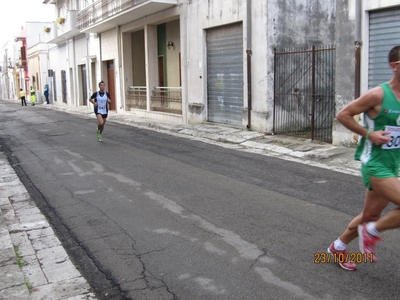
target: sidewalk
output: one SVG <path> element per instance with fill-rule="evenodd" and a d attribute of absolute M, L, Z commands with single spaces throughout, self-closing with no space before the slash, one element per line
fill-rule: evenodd
<path fill-rule="evenodd" d="M 52 229 L 33 201 L 4 155 L 0 153 L 0 272 L 2 279 L 0 283 L 0 299 L 75 299 L 97 299 L 90 291 L 90 287 L 86 281 L 72 263 Z M 252 131 L 245 131 L 234 127 L 211 123 L 199 124 L 175 124 L 137 117 L 132 113 L 120 113 L 110 112 L 108 121 L 144 128 L 217 145 L 228 148 L 271 156 L 354 175 L 359 176 L 359 163 L 353 160 L 354 148 L 337 147 L 321 142 L 298 138 L 267 135 Z M 62 110 L 69 113 L 82 115 L 95 119 L 93 111 L 85 107 L 59 107 L 51 105 L 42 105 L 48 109 Z"/>
<path fill-rule="evenodd" d="M 29 194 L 8 162 L 4 154 L 0 154 L 0 277 L 0 299 L 16 299 L 20 300 L 29 299 L 96 299 L 90 291 L 90 287 L 70 260 L 67 254 L 44 216 L 30 198 Z"/>

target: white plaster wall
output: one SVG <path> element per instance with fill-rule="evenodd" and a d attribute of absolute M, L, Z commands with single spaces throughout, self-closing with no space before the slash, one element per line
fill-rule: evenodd
<path fill-rule="evenodd" d="M 268 122 L 269 115 L 272 115 L 273 99 L 273 95 L 267 93 L 271 86 L 273 89 L 273 62 L 271 50 L 266 49 L 269 42 L 269 37 L 273 37 L 273 35 L 268 34 L 270 29 L 268 26 L 268 1 L 253 1 L 251 13 L 251 17 L 252 21 L 251 26 L 251 30 L 252 34 L 251 39 L 251 46 L 252 54 L 251 58 L 252 82 L 252 87 L 251 91 L 252 99 L 252 112 L 251 121 L 253 129 L 260 132 L 265 132 L 272 131 L 272 121 Z"/>
<path fill-rule="evenodd" d="M 40 50 L 39 55 L 39 65 L 40 75 L 39 73 L 40 81 L 40 86 L 38 87 L 40 91 L 41 99 L 42 102 L 45 102 L 45 98 L 43 95 L 43 91 L 45 84 L 48 84 L 48 61 L 47 56 L 48 58 L 47 51 L 47 45 L 43 43 L 39 45 Z"/>
<path fill-rule="evenodd" d="M 50 65 L 56 75 L 56 85 L 55 89 L 57 96 L 56 101 L 58 102 L 54 102 L 54 104 L 59 105 L 65 105 L 62 101 L 61 84 L 61 70 L 66 70 L 67 65 L 67 61 L 66 59 L 67 55 L 66 46 L 67 45 L 63 44 L 49 50 L 49 59 Z M 51 82 L 53 81 L 53 78 L 50 78 Z M 53 88 L 54 90 L 54 86 L 50 86 Z"/>
<path fill-rule="evenodd" d="M 121 96 L 121 76 L 119 67 L 120 63 L 118 60 L 118 39 L 117 35 L 118 33 L 115 28 L 101 34 L 101 40 L 102 62 L 110 60 L 114 60 L 115 80 L 115 104 L 117 112 L 123 108 Z M 108 86 L 107 81 L 108 79 L 106 77 L 102 78 L 106 83 L 106 90 Z M 103 71 L 103 76 L 106 76 L 107 71 L 105 67 Z"/>
<path fill-rule="evenodd" d="M 74 95 L 70 95 L 73 100 L 72 102 L 77 106 L 81 103 L 83 103 L 82 85 L 80 78 L 77 73 L 80 70 L 79 65 L 86 65 L 87 61 L 88 45 L 88 41 L 85 35 L 75 38 L 72 44 L 74 47 L 70 53 L 69 64 L 70 68 L 72 68 L 72 79 L 70 70 L 67 71 L 68 85 L 68 91 L 74 91 Z M 86 66 L 86 71 L 90 78 L 90 72 L 90 66 Z M 89 82 L 87 82 L 88 93 L 90 93 L 90 80 L 89 78 Z M 90 98 L 87 94 L 85 98 Z M 74 85 L 72 89 L 70 85 Z M 84 79 L 87 80 L 87 78 Z"/>
<path fill-rule="evenodd" d="M 388 8 L 400 5 L 400 1 L 398 0 L 361 0 L 363 3 L 363 8 L 366 10 L 372 10 L 377 9 Z"/>
<path fill-rule="evenodd" d="M 96 35 L 90 34 L 90 36 L 88 40 L 88 44 L 89 56 L 94 63 L 95 71 L 94 73 L 92 69 L 90 69 L 91 79 L 90 89 L 90 94 L 94 93 L 98 88 L 98 83 L 101 79 L 101 74 L 100 69 L 101 71 L 100 49 L 100 39 L 98 35 Z"/>
<path fill-rule="evenodd" d="M 117 41 L 116 30 L 112 29 L 101 34 L 102 60 L 104 61 L 108 60 L 112 60 L 116 59 L 118 55 Z"/>
<path fill-rule="evenodd" d="M 87 40 L 85 36 L 81 36 L 83 37 L 75 38 L 74 44 L 75 46 L 74 56 L 75 54 L 75 60 L 71 60 L 70 66 L 73 66 L 75 62 L 75 64 L 77 64 L 86 63 L 87 49 Z"/>

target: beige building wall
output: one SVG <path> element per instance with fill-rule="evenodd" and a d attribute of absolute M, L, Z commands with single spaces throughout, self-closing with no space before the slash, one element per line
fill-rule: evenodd
<path fill-rule="evenodd" d="M 171 47 L 166 49 L 166 54 L 168 86 L 171 87 L 181 87 L 180 74 L 180 55 L 181 51 L 180 46 L 181 42 L 180 41 L 180 20 L 175 20 L 170 22 L 166 23 L 166 40 L 173 42 L 173 47 Z"/>
<path fill-rule="evenodd" d="M 129 63 L 127 63 L 127 69 L 133 72 L 131 79 L 128 84 L 135 86 L 146 86 L 146 77 L 145 59 L 144 30 L 139 30 L 131 34 L 131 45 L 132 53 L 131 51 L 132 58 L 131 62 L 132 62 L 131 67 L 129 67 Z M 129 44 L 129 39 L 125 42 Z"/>

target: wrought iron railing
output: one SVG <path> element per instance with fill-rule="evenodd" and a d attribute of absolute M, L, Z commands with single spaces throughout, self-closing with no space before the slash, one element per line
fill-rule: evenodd
<path fill-rule="evenodd" d="M 159 111 L 172 113 L 177 114 L 182 114 L 182 91 L 181 87 L 156 87 L 152 90 L 151 101 L 151 110 L 155 111 Z"/>
<path fill-rule="evenodd" d="M 128 10 L 145 2 L 149 0 L 100 0 L 90 5 L 79 12 L 77 18 L 77 29 L 81 30 L 94 25 L 99 22 L 106 20 L 119 13 Z"/>
<path fill-rule="evenodd" d="M 147 106 L 146 87 L 142 86 L 130 86 L 127 92 L 126 106 L 129 106 L 129 108 L 147 109 Z"/>

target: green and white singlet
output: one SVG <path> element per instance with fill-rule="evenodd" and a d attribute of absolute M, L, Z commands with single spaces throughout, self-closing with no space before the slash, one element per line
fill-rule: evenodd
<path fill-rule="evenodd" d="M 367 140 L 363 137 L 357 148 L 354 159 L 362 161 L 362 173 L 364 182 L 368 188 L 370 188 L 369 177 L 372 176 L 380 178 L 397 177 L 400 161 L 400 103 L 395 96 L 388 83 L 379 85 L 383 88 L 384 94 L 381 109 L 378 115 L 374 118 L 369 117 L 367 113 L 363 113 L 366 126 L 371 132 L 381 130 L 390 132 L 391 139 L 388 143 L 380 146 L 375 145 L 369 140 Z"/>

